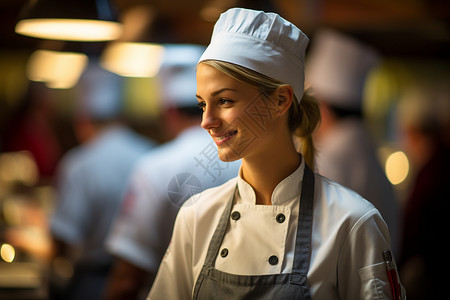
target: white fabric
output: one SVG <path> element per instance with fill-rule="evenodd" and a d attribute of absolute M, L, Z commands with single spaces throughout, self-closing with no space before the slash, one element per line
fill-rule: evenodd
<path fill-rule="evenodd" d="M 309 41 L 308 37 L 298 28 L 275 13 L 266 13 L 249 9 L 233 8 L 222 14 L 215 25 L 210 44 L 200 59 L 200 62 L 204 60 L 218 60 L 233 63 L 253 70 L 292 86 L 294 93 L 300 102 L 304 88 L 304 61 L 305 51 Z"/>
<path fill-rule="evenodd" d="M 392 186 L 387 179 L 374 150 L 375 148 L 369 137 L 370 135 L 363 122 L 357 119 L 345 119 L 336 125 L 316 142 L 317 155 L 316 156 L 316 167 L 318 173 L 355 191 L 373 204 L 377 208 L 388 225 L 391 237 L 391 245 L 394 251 L 394 255 L 398 255 L 399 239 L 399 220 L 400 220 L 398 203 Z"/>
<path fill-rule="evenodd" d="M 118 75 L 101 68 L 97 61 L 91 61 L 88 68 L 83 73 L 78 84 L 79 92 L 76 103 L 80 107 L 77 107 L 79 114 L 85 114 L 94 119 L 113 119 L 118 117 L 123 113 L 124 99 L 123 91 L 124 85 L 124 79 Z"/>
<path fill-rule="evenodd" d="M 353 109 L 361 107 L 363 90 L 365 81 L 368 74 L 376 65 L 378 61 L 378 54 L 371 48 L 362 44 L 356 40 L 332 30 L 323 29 L 318 31 L 314 34 L 306 64 L 306 87 L 312 87 L 314 94 L 322 100 L 339 107 Z"/>
<path fill-rule="evenodd" d="M 194 107 L 197 103 L 195 96 L 196 94 L 196 65 L 199 58 L 205 49 L 205 47 L 203 46 L 191 44 L 166 44 L 163 60 L 158 77 L 162 91 L 163 103 L 164 106 L 168 106 L 173 105 L 179 107 Z"/>
<path fill-rule="evenodd" d="M 292 268 L 295 240 L 298 218 L 298 204 L 304 167 L 304 162 L 298 169 L 278 185 L 272 195 L 272 206 L 255 205 L 255 195 L 253 189 L 239 177 L 231 180 L 220 187 L 210 189 L 201 193 L 199 199 L 182 207 L 177 217 L 173 237 L 148 298 L 153 300 L 166 299 L 191 299 L 194 286 L 205 259 L 209 244 L 224 208 L 238 185 L 238 191 L 232 211 L 239 211 L 242 218 L 236 221 L 231 219 L 221 246 L 228 248 L 229 254 L 224 259 L 219 254 L 216 260 L 216 268 L 222 271 L 242 275 L 255 275 L 285 273 L 291 272 Z M 311 263 L 308 275 L 308 282 L 313 299 L 345 299 L 349 300 L 372 299 L 392 299 L 386 272 L 379 272 L 380 265 L 383 261 L 382 252 L 389 248 L 389 235 L 388 230 L 378 211 L 368 202 L 355 193 L 316 174 L 313 218 Z M 274 219 L 278 212 L 284 212 L 287 218 L 285 222 L 275 224 Z M 278 265 L 273 266 L 268 263 L 268 258 L 275 254 L 279 259 Z"/>
<path fill-rule="evenodd" d="M 51 217 L 51 233 L 68 244 L 80 247 L 82 249 L 80 261 L 100 266 L 110 263 L 111 258 L 107 253 L 104 246 L 105 239 L 122 200 L 128 178 L 131 173 L 133 164 L 142 156 L 150 150 L 154 144 L 139 136 L 125 127 L 115 126 L 106 129 L 89 143 L 73 149 L 64 156 L 58 168 L 57 177 L 57 201 L 54 213 Z"/>
<path fill-rule="evenodd" d="M 169 243 L 175 218 L 179 208 L 169 197 L 169 184 L 177 175 L 189 173 L 201 186 L 189 185 L 185 188 L 193 188 L 192 193 L 198 193 L 197 187 L 201 190 L 220 185 L 238 174 L 240 161 L 225 163 L 218 158 L 217 149 L 209 134 L 202 128 L 198 126 L 187 129 L 174 140 L 156 148 L 140 160 L 136 164 L 121 211 L 107 240 L 107 245 L 109 252 L 150 272 L 156 272 L 160 262 Z M 181 194 L 187 190 L 180 189 Z"/>

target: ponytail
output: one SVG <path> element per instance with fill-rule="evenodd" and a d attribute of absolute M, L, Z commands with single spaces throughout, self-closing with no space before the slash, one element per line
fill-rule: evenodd
<path fill-rule="evenodd" d="M 300 103 L 295 98 L 290 110 L 290 114 L 289 125 L 291 130 L 300 141 L 299 148 L 300 153 L 304 156 L 305 162 L 314 170 L 314 159 L 316 151 L 313 142 L 312 135 L 317 126 L 319 125 L 321 118 L 319 105 L 316 99 L 311 95 L 309 90 L 306 90 Z"/>

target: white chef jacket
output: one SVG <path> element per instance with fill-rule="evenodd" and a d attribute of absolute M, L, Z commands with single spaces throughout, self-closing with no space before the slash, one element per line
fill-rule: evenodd
<path fill-rule="evenodd" d="M 298 204 L 304 167 L 303 161 L 297 170 L 278 184 L 272 195 L 272 205 L 256 205 L 256 198 L 253 188 L 239 176 L 218 187 L 207 190 L 201 193 L 200 197 L 186 203 L 181 209 L 177 217 L 171 243 L 160 266 L 157 276 L 148 298 L 153 300 L 166 299 L 190 299 L 198 276 L 203 266 L 210 241 L 226 204 L 235 192 L 235 200 L 232 211 L 238 211 L 241 217 L 236 221 L 230 220 L 221 248 L 228 248 L 228 255 L 224 258 L 218 254 L 215 267 L 221 271 L 241 275 L 258 275 L 288 273 L 292 271 L 299 208 Z M 392 299 L 391 292 L 382 255 L 383 251 L 389 249 L 390 238 L 387 226 L 374 206 L 354 192 L 315 173 L 315 182 L 312 236 L 312 250 L 308 281 L 313 299 Z M 274 255 L 278 257 L 279 263 L 275 265 L 269 264 L 269 257 Z M 277 223 L 276 216 L 282 212 L 286 218 L 285 222 Z"/>
<path fill-rule="evenodd" d="M 50 229 L 53 235 L 67 243 L 81 248 L 80 262 L 92 266 L 103 267 L 111 264 L 112 258 L 105 250 L 104 243 L 112 222 L 120 205 L 127 181 L 131 173 L 133 164 L 153 147 L 155 143 L 121 125 L 113 125 L 102 130 L 96 138 L 87 143 L 73 149 L 63 158 L 58 168 L 57 179 L 57 194 L 58 201 L 54 213 L 51 217 Z"/>

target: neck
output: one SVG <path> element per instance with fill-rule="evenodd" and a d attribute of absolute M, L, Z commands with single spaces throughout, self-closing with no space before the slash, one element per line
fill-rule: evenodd
<path fill-rule="evenodd" d="M 256 204 L 271 205 L 272 203 L 271 199 L 273 191 L 280 182 L 291 174 L 297 169 L 301 162 L 301 156 L 296 151 L 293 143 L 287 147 L 272 147 L 272 153 L 268 153 L 255 157 L 247 157 L 242 159 L 242 178 L 253 187 L 256 195 Z"/>

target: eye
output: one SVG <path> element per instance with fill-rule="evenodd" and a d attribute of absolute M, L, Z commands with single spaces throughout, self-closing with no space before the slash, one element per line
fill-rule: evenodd
<path fill-rule="evenodd" d="M 197 105 L 197 107 L 203 111 L 205 110 L 206 104 L 205 102 L 199 102 Z"/>
<path fill-rule="evenodd" d="M 218 100 L 218 104 L 222 106 L 228 106 L 232 104 L 233 102 L 232 100 L 225 98 L 221 98 Z"/>

